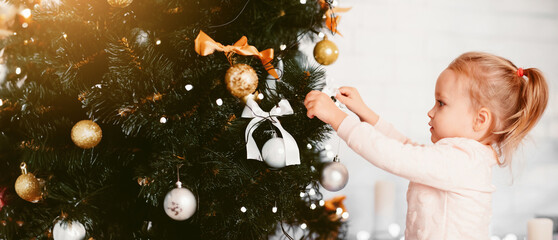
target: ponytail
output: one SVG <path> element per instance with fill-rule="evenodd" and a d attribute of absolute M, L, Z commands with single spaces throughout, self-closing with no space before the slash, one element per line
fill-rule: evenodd
<path fill-rule="evenodd" d="M 523 82 L 520 92 L 517 106 L 518 106 L 517 112 L 507 119 L 511 124 L 503 130 L 495 133 L 498 134 L 502 134 L 500 140 L 499 148 L 504 157 L 504 161 L 502 163 L 505 167 L 508 163 L 507 159 L 511 158 L 512 153 L 519 145 L 521 141 L 536 124 L 540 119 L 546 107 L 548 100 L 548 85 L 541 71 L 536 68 L 530 68 L 522 70 L 527 79 L 524 79 L 522 75 L 517 77 L 523 78 L 519 81 Z"/>

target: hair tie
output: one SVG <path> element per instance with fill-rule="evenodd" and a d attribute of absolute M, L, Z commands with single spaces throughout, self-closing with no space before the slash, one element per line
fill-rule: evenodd
<path fill-rule="evenodd" d="M 524 76 L 524 73 L 523 68 L 518 68 L 517 71 L 517 76 L 522 77 Z"/>

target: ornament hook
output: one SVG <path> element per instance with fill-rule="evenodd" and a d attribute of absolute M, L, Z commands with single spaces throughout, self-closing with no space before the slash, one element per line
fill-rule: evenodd
<path fill-rule="evenodd" d="M 333 162 L 340 162 L 338 155 L 336 155 L 333 160 Z"/>
<path fill-rule="evenodd" d="M 27 174 L 26 163 L 24 162 L 23 161 L 20 165 L 20 167 L 22 174 Z"/>
<path fill-rule="evenodd" d="M 183 164 L 177 164 L 177 180 L 176 184 L 177 188 L 182 188 L 182 184 L 180 180 L 180 177 L 179 170 L 181 166 L 182 168 Z"/>

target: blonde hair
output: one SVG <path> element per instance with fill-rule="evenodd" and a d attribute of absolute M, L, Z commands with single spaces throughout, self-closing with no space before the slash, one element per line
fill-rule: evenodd
<path fill-rule="evenodd" d="M 492 113 L 493 121 L 485 140 L 495 145 L 500 158 L 499 165 L 503 167 L 511 163 L 511 156 L 526 135 L 536 124 L 541 117 L 546 107 L 548 100 L 548 85 L 541 71 L 535 68 L 522 69 L 526 79 L 518 74 L 518 68 L 510 61 L 504 58 L 487 53 L 479 52 L 467 52 L 455 59 L 447 68 L 468 79 L 468 85 L 473 107 L 479 109 L 484 106 Z"/>

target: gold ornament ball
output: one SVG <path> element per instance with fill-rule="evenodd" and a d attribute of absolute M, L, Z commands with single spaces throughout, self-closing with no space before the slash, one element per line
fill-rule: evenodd
<path fill-rule="evenodd" d="M 327 39 L 323 39 L 322 41 L 318 42 L 314 48 L 313 53 L 315 60 L 319 63 L 323 65 L 329 65 L 333 63 L 337 60 L 339 53 L 339 51 L 335 43 Z"/>
<path fill-rule="evenodd" d="M 85 149 L 89 149 L 94 147 L 101 141 L 102 137 L 102 131 L 99 125 L 94 122 L 90 120 L 82 120 L 74 125 L 71 131 L 71 138 L 74 143 L 79 147 Z"/>
<path fill-rule="evenodd" d="M 258 77 L 254 69 L 250 66 L 246 64 L 235 64 L 227 70 L 225 77 L 225 81 L 227 88 L 232 95 L 241 99 L 248 95 L 252 93 L 257 89 L 258 83 Z"/>
<path fill-rule="evenodd" d="M 134 1 L 132 0 L 107 0 L 107 1 L 112 7 L 116 7 L 123 8 L 128 6 Z"/>
<path fill-rule="evenodd" d="M 42 199 L 42 193 L 40 184 L 36 177 L 31 173 L 27 173 L 19 176 L 15 183 L 15 189 L 17 194 L 23 199 L 30 202 L 35 203 Z"/>

